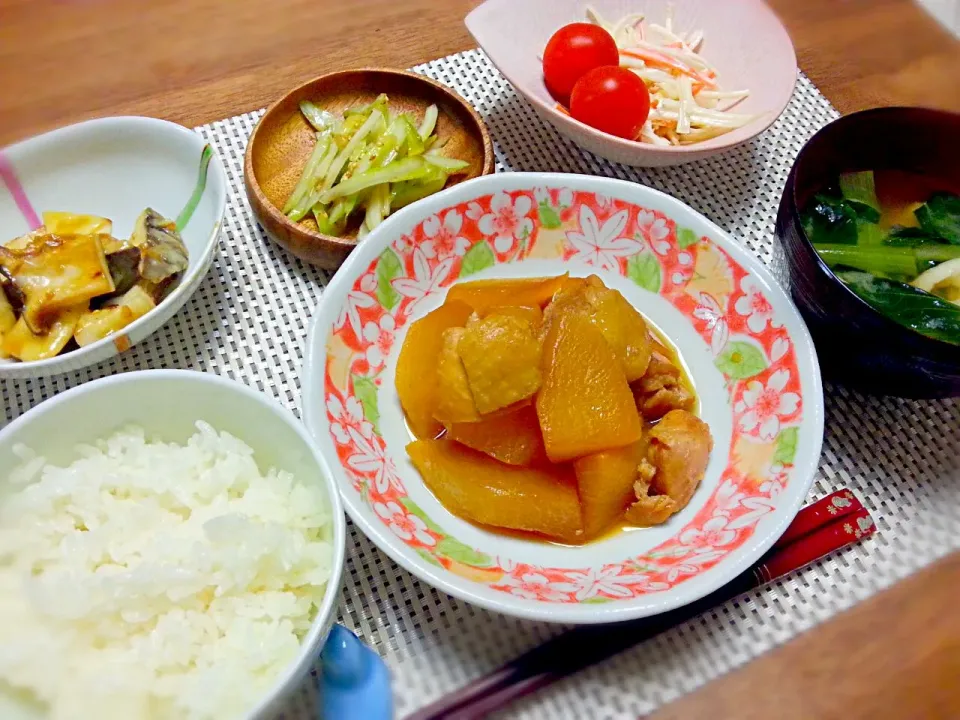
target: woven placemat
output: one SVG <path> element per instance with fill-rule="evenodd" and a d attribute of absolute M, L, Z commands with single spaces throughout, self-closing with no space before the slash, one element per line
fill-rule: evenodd
<path fill-rule="evenodd" d="M 824 449 L 811 500 L 844 485 L 857 493 L 876 518 L 880 533 L 869 541 L 766 588 L 744 596 L 511 708 L 505 715 L 526 718 L 634 718 L 743 663 L 960 546 L 960 473 L 957 468 L 960 403 L 870 398 L 828 384 Z M 60 391 L 103 375 L 145 368 L 191 368 L 232 377 L 273 396 L 299 413 L 302 353 L 309 320 L 330 275 L 303 264 L 268 241 L 253 219 L 243 190 L 243 156 L 247 139 L 263 111 L 245 114 L 197 128 L 218 151 L 225 165 L 231 192 L 218 257 L 202 285 L 177 316 L 160 331 L 122 356 L 84 371 L 51 379 L 0 382 L 5 423 Z M 838 114 L 807 79 L 801 75 L 792 101 L 777 123 L 757 140 L 714 158 L 674 168 L 640 170 L 612 164 L 582 151 L 537 118 L 479 51 L 465 52 L 413 68 L 454 88 L 480 111 L 494 140 L 498 171 L 560 171 L 619 177 L 652 186 L 679 198 L 720 225 L 764 261 L 770 262 L 775 212 L 788 171 L 805 140 Z M 423 584 L 394 563 L 351 525 L 340 619 L 382 654 L 393 671 L 398 716 L 404 715 L 561 631 L 558 626 L 514 619 L 475 608 Z M 308 684 L 291 700 L 286 717 L 315 717 L 313 686 Z"/>

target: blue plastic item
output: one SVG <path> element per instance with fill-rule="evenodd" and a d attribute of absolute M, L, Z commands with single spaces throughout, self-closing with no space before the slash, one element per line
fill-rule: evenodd
<path fill-rule="evenodd" d="M 393 720 L 393 707 L 389 671 L 379 655 L 363 643 L 352 633 L 341 625 L 334 625 L 321 653 L 320 702 L 322 720 Z"/>

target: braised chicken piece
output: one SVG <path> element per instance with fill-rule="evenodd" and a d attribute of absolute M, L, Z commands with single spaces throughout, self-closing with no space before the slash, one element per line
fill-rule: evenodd
<path fill-rule="evenodd" d="M 628 508 L 624 517 L 628 524 L 638 527 L 650 527 L 662 524 L 680 509 L 670 497 L 663 495 L 651 495 L 642 494 L 638 491 L 638 500 Z"/>
<path fill-rule="evenodd" d="M 708 425 L 704 421 L 686 410 L 673 410 L 666 414 L 650 433 L 651 442 L 647 457 L 657 470 L 650 485 L 656 493 L 668 495 L 682 507 L 687 504 L 705 474 L 713 444 Z"/>
<path fill-rule="evenodd" d="M 484 318 L 472 317 L 466 324 L 457 349 L 468 380 L 469 388 L 477 410 L 483 415 L 491 413 L 533 396 L 541 386 L 542 376 L 540 367 L 541 347 L 536 328 L 529 319 L 516 314 L 492 314 Z"/>
<path fill-rule="evenodd" d="M 638 477 L 634 484 L 634 490 L 637 500 L 626 510 L 625 519 L 629 524 L 641 527 L 648 527 L 664 523 L 668 518 L 679 510 L 676 502 L 667 495 L 650 495 L 650 486 L 656 474 L 656 468 L 645 458 L 638 467 Z"/>
<path fill-rule="evenodd" d="M 683 383 L 680 369 L 660 350 L 654 350 L 645 374 L 631 385 L 638 409 L 645 420 L 649 422 L 658 420 L 672 410 L 692 410 L 695 403 L 695 396 Z"/>
<path fill-rule="evenodd" d="M 545 334 L 558 314 L 576 312 L 586 317 L 602 334 L 621 362 L 627 382 L 638 380 L 646 373 L 655 341 L 650 334 L 643 316 L 616 290 L 607 288 L 599 277 L 592 275 L 586 278 L 569 278 L 557 293 L 545 312 L 541 334 Z"/>
<path fill-rule="evenodd" d="M 705 474 L 713 442 L 708 425 L 687 410 L 672 410 L 666 414 L 650 432 L 650 442 L 646 460 L 642 462 L 638 470 L 638 479 L 634 485 L 638 500 L 627 512 L 626 519 L 633 524 L 644 525 L 658 524 L 687 505 Z"/>

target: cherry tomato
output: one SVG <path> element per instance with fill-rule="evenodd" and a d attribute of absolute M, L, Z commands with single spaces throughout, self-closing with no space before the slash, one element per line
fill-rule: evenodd
<path fill-rule="evenodd" d="M 616 66 L 606 66 L 593 69 L 584 75 L 576 84 L 571 94 L 570 113 L 575 119 L 609 134 L 629 139 L 636 138 L 650 111 L 650 96 L 645 84 L 638 76 L 626 69 Z"/>
<path fill-rule="evenodd" d="M 548 89 L 557 100 L 566 104 L 577 81 L 590 70 L 605 65 L 619 65 L 619 52 L 612 36 L 601 27 L 587 23 L 573 23 L 560 28 L 549 40 L 543 54 L 543 66 L 545 81 Z"/>

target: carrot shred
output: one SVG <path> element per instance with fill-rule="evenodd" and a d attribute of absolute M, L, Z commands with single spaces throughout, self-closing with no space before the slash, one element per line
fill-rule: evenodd
<path fill-rule="evenodd" d="M 709 77 L 695 70 L 684 63 L 659 52 L 643 49 L 622 49 L 620 54 L 642 60 L 647 63 L 684 74 L 712 89 L 716 89 L 716 83 Z"/>

